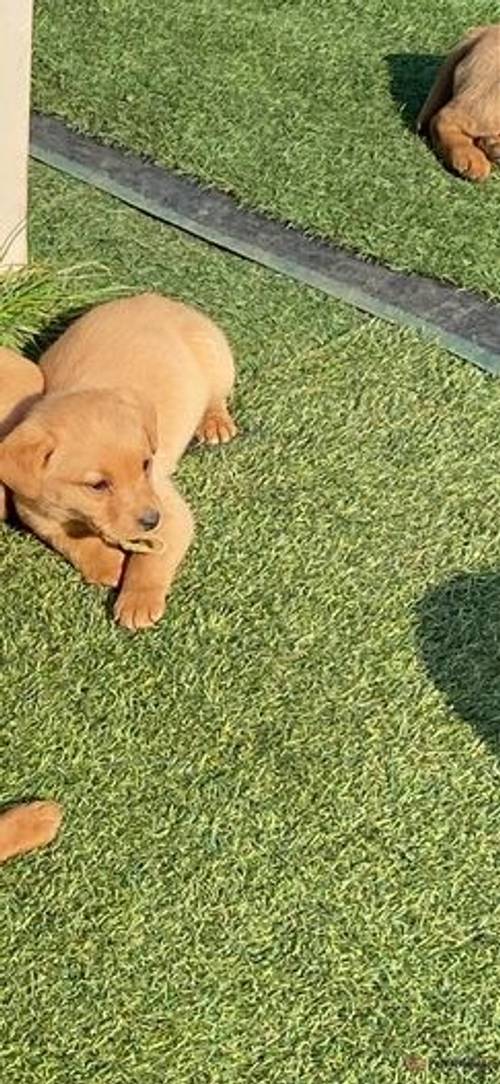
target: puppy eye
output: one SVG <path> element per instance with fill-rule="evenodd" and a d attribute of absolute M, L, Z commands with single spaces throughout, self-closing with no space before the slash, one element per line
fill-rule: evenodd
<path fill-rule="evenodd" d="M 86 487 L 96 491 L 100 492 L 109 489 L 109 483 L 106 479 L 102 479 L 95 482 L 91 482 L 85 483 Z"/>
<path fill-rule="evenodd" d="M 146 472 L 149 470 L 151 464 L 151 460 L 150 458 L 146 458 L 143 462 L 143 471 Z"/>

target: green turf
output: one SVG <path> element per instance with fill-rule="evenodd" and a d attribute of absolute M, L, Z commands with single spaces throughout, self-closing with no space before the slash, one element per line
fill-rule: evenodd
<path fill-rule="evenodd" d="M 95 302 L 117 296 L 124 292 L 117 283 L 112 281 L 108 269 L 94 261 L 85 264 L 56 268 L 45 265 L 34 266 L 2 273 L 0 284 L 0 341 L 2 345 L 14 349 L 22 349 L 28 343 L 30 355 L 36 359 L 46 341 L 50 341 L 66 326 L 69 317 L 75 317 Z"/>
<path fill-rule="evenodd" d="M 480 1080 L 479 1071 L 438 1060 L 498 1055 L 500 957 L 498 900 L 500 657 L 497 433 L 500 417 L 500 386 L 407 333 L 395 331 L 260 269 L 199 246 L 93 192 L 39 167 L 33 172 L 32 247 L 34 259 L 68 266 L 96 260 L 109 265 L 109 286 L 158 287 L 196 301 L 223 322 L 235 345 L 239 372 L 236 412 L 243 436 L 224 452 L 194 452 L 183 463 L 178 482 L 196 510 L 199 532 L 160 628 L 134 638 L 112 626 L 106 592 L 83 586 L 75 572 L 33 539 L 3 527 L 1 597 L 2 801 L 29 794 L 57 797 L 67 809 L 64 831 L 55 848 L 2 868 L 0 880 L 0 1078 L 3 1084 L 396 1084 L 415 1078 L 403 1063 L 406 1055 L 432 1058 L 423 1081 Z"/>
<path fill-rule="evenodd" d="M 407 0 L 391 6 L 384 0 L 252 0 L 247 4 L 216 0 L 150 0 L 146 5 L 133 0 L 38 1 L 35 22 L 34 105 L 65 118 L 79 128 L 148 154 L 176 168 L 235 193 L 243 203 L 263 209 L 402 268 L 411 268 L 500 296 L 497 222 L 500 208 L 500 177 L 479 189 L 445 173 L 411 128 L 439 58 L 468 26 L 498 19 L 498 6 L 488 0 Z"/>

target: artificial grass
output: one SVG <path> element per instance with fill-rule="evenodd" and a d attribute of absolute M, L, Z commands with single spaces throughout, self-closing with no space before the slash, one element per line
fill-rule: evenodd
<path fill-rule="evenodd" d="M 30 356 L 37 357 L 47 341 L 52 340 L 66 325 L 69 318 L 74 318 L 92 304 L 120 295 L 123 291 L 117 283 L 111 283 L 108 270 L 96 263 L 56 269 L 41 265 L 4 273 L 0 279 L 0 341 L 2 345 L 14 349 L 26 348 Z"/>
<path fill-rule="evenodd" d="M 239 371 L 236 413 L 243 436 L 226 450 L 187 455 L 178 482 L 195 508 L 199 532 L 162 624 L 154 632 L 130 637 L 111 624 L 107 593 L 84 586 L 71 568 L 29 536 L 2 528 L 1 627 L 2 801 L 33 794 L 61 799 L 67 812 L 64 830 L 55 848 L 1 868 L 0 1079 L 7 1084 L 316 1084 L 407 1081 L 416 1065 L 434 1083 L 472 1078 L 459 1058 L 493 1059 L 497 1053 L 499 1009 L 498 805 L 499 695 L 493 660 L 498 659 L 498 457 L 499 385 L 405 332 L 397 332 L 271 274 L 188 241 L 85 187 L 38 167 L 33 170 L 32 258 L 66 267 L 94 260 L 109 265 L 109 285 L 162 289 L 196 301 L 223 322 L 235 345 Z M 476 717 L 473 689 L 482 697 Z"/>
<path fill-rule="evenodd" d="M 500 197 L 498 176 L 479 189 L 446 173 L 413 131 L 415 116 L 429 86 L 438 61 L 468 26 L 499 19 L 493 2 L 409 0 L 389 8 L 385 0 L 322 2 L 258 0 L 245 4 L 198 0 L 152 0 L 144 6 L 133 0 L 39 1 L 35 11 L 34 106 L 63 117 L 78 128 L 138 151 L 235 194 L 243 203 L 265 210 L 397 267 L 413 269 L 500 297 L 496 224 Z"/>

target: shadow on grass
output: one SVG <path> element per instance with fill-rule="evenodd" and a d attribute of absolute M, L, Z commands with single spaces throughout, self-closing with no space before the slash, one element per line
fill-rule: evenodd
<path fill-rule="evenodd" d="M 453 710 L 474 727 L 478 734 L 496 753 L 500 754 L 500 573 L 486 571 L 482 573 L 459 574 L 440 586 L 430 589 L 416 606 L 418 648 L 431 680 L 442 691 Z"/>
<path fill-rule="evenodd" d="M 389 54 L 384 58 L 389 68 L 391 95 L 398 106 L 405 124 L 411 131 L 415 132 L 416 120 L 444 57 L 431 54 Z"/>
<path fill-rule="evenodd" d="M 27 341 L 23 348 L 23 354 L 32 361 L 38 362 L 43 353 L 49 348 L 77 318 L 89 310 L 93 306 L 90 304 L 86 305 L 82 305 L 74 307 L 62 313 L 45 326 L 42 330 Z"/>

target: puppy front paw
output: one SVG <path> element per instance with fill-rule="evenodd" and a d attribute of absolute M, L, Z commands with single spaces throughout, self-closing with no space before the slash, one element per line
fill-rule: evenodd
<path fill-rule="evenodd" d="M 124 553 L 105 544 L 96 539 L 94 545 L 87 545 L 84 552 L 79 552 L 77 558 L 78 567 L 84 580 L 89 584 L 110 587 L 117 587 L 121 579 L 125 557 Z"/>
<path fill-rule="evenodd" d="M 132 589 L 124 588 L 120 593 L 114 607 L 114 617 L 120 625 L 132 631 L 151 627 L 161 619 L 165 610 L 165 600 L 164 593 L 154 588 Z"/>

